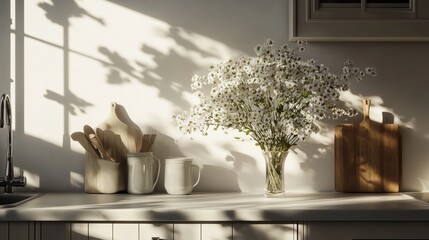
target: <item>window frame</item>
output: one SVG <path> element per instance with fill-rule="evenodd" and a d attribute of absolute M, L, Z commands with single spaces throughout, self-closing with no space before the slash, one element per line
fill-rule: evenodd
<path fill-rule="evenodd" d="M 429 41 L 429 0 L 412 0 L 409 8 L 372 8 L 362 13 L 361 8 L 333 8 L 315 9 L 314 3 L 320 0 L 289 0 L 289 37 L 291 41 L 303 40 L 310 41 L 399 41 L 403 42 L 418 41 Z M 351 13 L 357 9 L 360 13 L 356 16 L 351 16 Z M 313 15 L 317 10 L 319 15 Z M 324 13 L 326 16 L 319 16 Z"/>
<path fill-rule="evenodd" d="M 336 7 L 320 7 L 320 0 L 307 0 L 311 6 L 311 10 L 309 20 L 337 19 L 348 20 L 371 19 L 404 19 L 408 18 L 411 19 L 416 18 L 415 0 L 409 0 L 409 7 L 405 8 L 373 7 L 367 7 L 367 0 L 361 0 L 359 7 L 338 7 L 347 4 L 340 4 Z"/>

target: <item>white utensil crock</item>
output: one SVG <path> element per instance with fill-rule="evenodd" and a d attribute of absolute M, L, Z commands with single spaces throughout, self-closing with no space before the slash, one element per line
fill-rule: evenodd
<path fill-rule="evenodd" d="M 152 193 L 158 181 L 161 167 L 160 160 L 153 156 L 153 152 L 141 152 L 137 153 L 127 153 L 128 178 L 128 192 L 132 194 L 145 194 Z M 158 165 L 157 174 L 154 180 L 154 164 L 155 160 L 158 161 Z"/>
<path fill-rule="evenodd" d="M 188 157 L 180 157 L 178 158 L 171 158 L 165 160 L 165 178 L 164 180 L 165 188 L 168 194 L 182 194 L 180 195 L 190 194 L 195 186 L 197 185 L 200 179 L 201 171 L 200 167 L 196 165 L 192 164 L 192 158 Z M 198 171 L 198 176 L 196 181 L 193 185 L 193 179 L 192 168 L 196 168 Z"/>

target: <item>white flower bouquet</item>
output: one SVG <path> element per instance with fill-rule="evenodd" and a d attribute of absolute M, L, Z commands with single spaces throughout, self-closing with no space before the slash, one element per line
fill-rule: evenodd
<path fill-rule="evenodd" d="M 338 75 L 330 72 L 323 64 L 317 64 L 314 59 L 304 61 L 297 55 L 297 50 L 304 51 L 304 42 L 298 42 L 296 49 L 292 49 L 287 44 L 277 49 L 273 47 L 273 41 L 267 40 L 264 44 L 255 46 L 256 57 L 245 56 L 227 61 L 210 67 L 208 74 L 204 76 L 194 75 L 191 86 L 194 94 L 199 98 L 199 103 L 193 106 L 190 112 L 185 112 L 174 116 L 181 131 L 188 134 L 199 132 L 206 136 L 208 128 L 235 129 L 250 136 L 263 151 L 285 151 L 318 130 L 317 121 L 328 117 L 349 116 L 356 116 L 356 110 L 345 108 L 339 98 L 340 92 L 349 90 L 350 80 L 360 80 L 367 75 L 376 76 L 375 68 L 368 67 L 364 70 L 359 69 L 350 60 L 345 63 L 341 74 Z"/>

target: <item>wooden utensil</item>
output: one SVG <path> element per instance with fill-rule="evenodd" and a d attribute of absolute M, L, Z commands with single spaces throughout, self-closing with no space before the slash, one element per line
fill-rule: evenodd
<path fill-rule="evenodd" d="M 97 136 L 94 134 L 92 132 L 89 136 L 90 141 L 92 144 L 98 151 L 99 152 L 102 159 L 114 161 L 114 159 L 113 159 L 108 156 L 106 151 L 101 143 L 101 142 Z"/>
<path fill-rule="evenodd" d="M 83 130 L 84 133 L 86 137 L 89 141 L 92 146 L 97 152 L 99 156 L 103 159 L 107 159 L 105 155 L 106 154 L 103 154 L 97 145 L 97 144 L 96 140 L 92 140 L 93 137 L 96 136 L 95 133 L 95 132 L 92 127 L 88 125 L 84 125 Z M 95 135 L 94 136 L 91 137 L 91 135 Z"/>
<path fill-rule="evenodd" d="M 397 124 L 383 124 L 375 122 L 369 119 L 370 104 L 370 100 L 362 100 L 363 112 L 363 120 L 358 124 L 343 124 L 336 126 L 335 133 L 335 190 L 341 192 L 398 192 L 401 172 L 401 146 L 400 141 L 399 128 Z"/>
<path fill-rule="evenodd" d="M 75 141 L 79 142 L 84 149 L 91 155 L 95 158 L 101 158 L 101 157 L 86 137 L 84 133 L 82 132 L 75 132 L 71 134 L 71 138 Z"/>
<path fill-rule="evenodd" d="M 95 134 L 95 133 L 94 129 L 90 126 L 88 125 L 84 125 L 83 130 L 83 131 L 88 138 L 89 140 L 89 135 L 91 134 Z"/>
<path fill-rule="evenodd" d="M 142 143 L 142 147 L 140 151 L 143 152 L 149 152 L 156 138 L 156 134 L 143 134 Z"/>

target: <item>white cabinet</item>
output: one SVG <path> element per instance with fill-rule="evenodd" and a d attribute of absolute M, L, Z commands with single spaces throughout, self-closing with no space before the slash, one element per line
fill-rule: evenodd
<path fill-rule="evenodd" d="M 112 240 L 113 238 L 113 224 L 111 223 L 90 223 L 88 226 L 88 239 L 91 240 Z"/>
<path fill-rule="evenodd" d="M 304 236 L 300 234 L 299 227 L 303 224 L 291 223 L 251 223 L 245 222 L 197 223 L 193 222 L 187 223 L 109 223 L 54 222 L 0 222 L 0 240 L 108 240 L 213 240 L 304 240 Z"/>
<path fill-rule="evenodd" d="M 4 239 L 17 240 L 34 240 L 35 233 L 34 232 L 34 223 L 26 222 L 10 222 L 8 228 L 8 237 L 10 238 L 4 238 Z M 3 238 L 0 237 L 0 239 L 3 239 Z"/>
<path fill-rule="evenodd" d="M 234 225 L 230 222 L 226 222 L 228 223 L 219 223 L 213 224 L 209 223 L 205 223 L 201 225 L 201 239 L 204 240 L 231 240 L 233 235 L 233 230 L 232 225 Z"/>
<path fill-rule="evenodd" d="M 308 222 L 308 240 L 322 240 L 326 239 L 335 240 L 347 240 L 358 239 L 363 240 L 368 239 L 429 239 L 429 222 Z"/>
<path fill-rule="evenodd" d="M 71 224 L 68 222 L 41 222 L 40 225 L 40 238 L 44 240 L 56 240 L 60 239 L 65 240 L 70 240 L 71 234 L 70 235 L 70 230 Z M 26 230 L 24 226 L 23 231 Z M 10 240 L 14 239 L 15 240 L 16 239 L 12 238 Z"/>
<path fill-rule="evenodd" d="M 89 232 L 89 224 L 87 223 L 71 223 L 71 239 L 74 240 L 88 240 Z"/>
<path fill-rule="evenodd" d="M 194 222 L 186 223 L 106 223 L 58 222 L 0 222 L 0 240 L 101 240 L 202 240 L 321 240 L 328 239 L 332 240 L 373 239 L 429 239 L 429 222 L 395 222 L 289 222 L 285 223 L 269 222 L 235 222 L 201 223 Z"/>
<path fill-rule="evenodd" d="M 0 240 L 7 240 L 9 239 L 8 224 L 10 223 L 6 222 L 0 222 Z"/>
<path fill-rule="evenodd" d="M 189 223 L 181 223 L 177 224 L 174 224 L 174 240 L 200 240 L 201 236 L 201 225 L 199 224 Z"/>
<path fill-rule="evenodd" d="M 0 240 L 117 240 L 217 240 L 321 240 L 328 239 L 332 240 L 373 239 L 429 239 L 429 222 L 419 222 L 302 222 L 280 223 L 262 222 L 258 223 L 248 222 L 197 223 L 91 223 L 69 222 L 0 222 Z"/>
<path fill-rule="evenodd" d="M 118 240 L 139 240 L 139 226 L 138 224 L 130 223 L 114 223 L 113 226 L 113 239 Z"/>
<path fill-rule="evenodd" d="M 34 222 L 28 222 L 24 221 L 22 222 L 0 222 L 0 240 L 39 240 L 38 236 L 36 232 L 36 223 Z"/>
<path fill-rule="evenodd" d="M 140 232 L 140 236 L 139 240 L 152 240 L 153 237 L 157 237 L 161 240 L 173 240 L 173 238 L 174 228 L 172 223 L 145 223 L 141 223 L 139 224 Z"/>
<path fill-rule="evenodd" d="M 268 223 L 260 223 L 256 224 L 252 223 L 233 223 L 233 240 L 246 240 L 250 239 L 261 240 L 297 240 L 297 225 L 292 223 L 280 223 L 276 224 Z"/>

